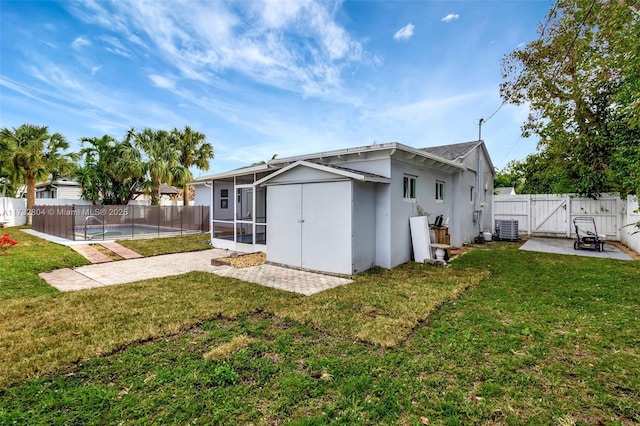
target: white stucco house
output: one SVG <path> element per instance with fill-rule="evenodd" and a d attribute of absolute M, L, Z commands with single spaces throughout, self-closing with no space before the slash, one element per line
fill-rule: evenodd
<path fill-rule="evenodd" d="M 430 213 L 430 222 L 441 214 L 448 226 L 452 246 L 459 246 L 471 241 L 482 231 L 491 229 L 491 211 L 495 171 L 484 142 L 475 141 L 464 143 L 418 149 L 398 143 L 386 143 L 271 160 L 267 164 L 252 166 L 201 177 L 195 181 L 197 203 L 209 196 L 212 246 L 245 252 L 266 251 L 268 261 L 323 272 L 352 275 L 376 266 L 391 268 L 411 260 L 412 252 L 409 218 L 422 211 Z"/>
<path fill-rule="evenodd" d="M 67 177 L 60 177 L 53 181 L 50 178 L 46 181 L 37 183 L 35 187 L 36 191 L 35 195 L 38 200 L 42 198 L 47 199 L 81 199 L 82 190 L 80 184 L 75 179 Z"/>

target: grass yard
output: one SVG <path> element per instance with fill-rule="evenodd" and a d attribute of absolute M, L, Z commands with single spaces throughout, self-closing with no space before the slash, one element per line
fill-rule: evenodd
<path fill-rule="evenodd" d="M 141 239 L 119 240 L 118 243 L 146 257 L 170 253 L 190 252 L 195 251 L 210 249 L 210 236 L 208 233 L 202 234 L 196 234 L 178 237 L 155 238 L 147 239 Z"/>
<path fill-rule="evenodd" d="M 86 265 L 90 263 L 76 252 L 66 247 L 48 242 L 20 231 L 19 227 L 0 229 L 0 235 L 7 233 L 19 243 L 15 246 L 8 249 L 8 255 L 0 257 L 0 302 L 11 299 L 57 293 L 56 289 L 47 285 L 38 277 L 37 273 L 56 269 Z"/>
<path fill-rule="evenodd" d="M 0 353 L 0 424 L 97 424 L 114 423 L 137 424 L 280 424 L 636 424 L 640 422 L 640 263 L 522 252 L 513 244 L 499 244 L 470 251 L 446 269 L 407 264 L 391 271 L 376 270 L 359 276 L 354 284 L 306 297 L 203 273 L 64 294 L 33 285 L 29 295 L 0 287 Z M 7 267 L 4 260 L 19 257 L 18 247 L 0 262 L 1 273 L 32 275 L 41 267 L 16 260 Z"/>

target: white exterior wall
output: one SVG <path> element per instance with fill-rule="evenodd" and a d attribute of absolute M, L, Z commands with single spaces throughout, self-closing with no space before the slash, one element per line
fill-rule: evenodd
<path fill-rule="evenodd" d="M 376 185 L 377 184 L 352 181 L 352 232 L 353 236 L 352 251 L 352 273 L 358 273 L 369 269 L 376 264 Z M 377 186 L 389 186 L 383 184 Z"/>
<path fill-rule="evenodd" d="M 79 186 L 56 185 L 57 187 L 57 192 L 56 197 L 60 199 L 77 199 L 75 200 L 81 199 L 81 195 L 82 191 Z"/>
<path fill-rule="evenodd" d="M 213 218 L 211 219 L 220 220 L 227 220 L 232 221 L 234 218 L 234 203 L 236 203 L 236 196 L 234 193 L 234 187 L 233 182 L 221 181 L 214 181 L 213 188 L 214 193 Z M 228 197 L 227 208 L 221 208 L 221 192 L 224 188 L 228 191 Z"/>
<path fill-rule="evenodd" d="M 375 234 L 375 265 L 389 269 L 391 268 L 391 194 L 392 184 L 378 184 L 375 188 L 375 213 L 376 217 Z M 389 164 L 392 162 L 388 160 Z"/>
<path fill-rule="evenodd" d="M 442 214 L 445 220 L 451 215 L 453 202 L 453 178 L 451 174 L 430 168 L 403 162 L 396 160 L 391 160 L 392 182 L 387 186 L 390 186 L 391 219 L 390 224 L 390 236 L 391 246 L 390 267 L 394 267 L 410 260 L 412 246 L 410 232 L 409 217 L 418 215 L 417 205 L 430 214 L 429 220 L 432 224 L 436 216 Z M 417 180 L 416 184 L 417 196 L 416 202 L 408 202 L 403 199 L 403 178 L 405 174 L 416 176 Z M 435 184 L 436 180 L 444 181 L 444 201 L 438 203 L 435 199 Z"/>
<path fill-rule="evenodd" d="M 34 200 L 36 205 L 46 206 L 51 205 L 56 206 L 61 205 L 59 206 L 76 205 L 93 205 L 93 202 L 89 200 L 77 199 L 62 199 L 44 198 Z"/>
<path fill-rule="evenodd" d="M 464 161 L 465 170 L 456 173 L 453 178 L 453 208 L 449 225 L 452 245 L 458 247 L 470 242 L 482 231 L 493 229 L 492 220 L 493 174 L 490 168 L 490 164 L 483 151 L 479 148 L 467 156 Z M 471 198 L 471 187 L 474 187 L 473 202 Z"/>
<path fill-rule="evenodd" d="M 194 189 L 194 205 L 204 205 L 208 206 L 211 202 L 211 187 L 207 186 L 203 184 L 196 184 L 198 185 L 193 185 Z"/>
<path fill-rule="evenodd" d="M 342 166 L 351 169 L 363 172 L 370 173 L 389 178 L 391 175 L 391 163 L 388 157 L 381 159 L 375 159 L 356 161 L 352 161 L 340 163 L 332 163 L 338 166 Z"/>

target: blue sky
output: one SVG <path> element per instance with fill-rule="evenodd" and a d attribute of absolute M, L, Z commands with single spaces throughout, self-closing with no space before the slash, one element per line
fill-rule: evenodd
<path fill-rule="evenodd" d="M 108 134 L 121 139 L 128 128 L 170 129 L 187 125 L 205 134 L 216 150 L 209 174 L 272 158 L 378 143 L 397 142 L 418 148 L 478 139 L 477 119 L 489 117 L 500 105 L 501 57 L 537 37 L 537 24 L 544 20 L 552 1 L 283 1 L 92 1 L 0 1 L 0 127 L 17 127 L 24 123 L 50 126 L 50 131 L 62 133 L 77 151 L 80 138 Z M 521 159 L 535 151 L 536 141 L 520 139 L 520 127 L 528 112 L 526 108 L 506 105 L 483 126 L 482 134 L 496 167 L 501 168 L 511 159 Z"/>

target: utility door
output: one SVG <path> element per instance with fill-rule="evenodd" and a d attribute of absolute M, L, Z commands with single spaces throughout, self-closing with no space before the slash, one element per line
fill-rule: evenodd
<path fill-rule="evenodd" d="M 348 274 L 352 274 L 351 189 L 351 181 L 311 183 L 272 186 L 268 188 L 267 216 L 268 220 L 267 256 L 269 261 L 325 272 Z"/>

